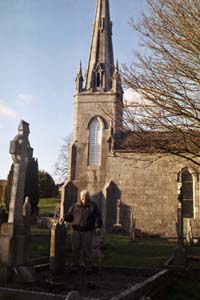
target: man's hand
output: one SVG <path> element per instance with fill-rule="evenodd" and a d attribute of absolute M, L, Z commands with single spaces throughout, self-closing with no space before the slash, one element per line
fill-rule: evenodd
<path fill-rule="evenodd" d="M 100 236 L 101 231 L 100 228 L 96 228 L 96 232 L 97 236 Z"/>

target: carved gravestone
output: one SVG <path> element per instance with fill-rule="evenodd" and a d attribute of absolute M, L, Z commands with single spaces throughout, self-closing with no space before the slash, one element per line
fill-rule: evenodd
<path fill-rule="evenodd" d="M 77 202 L 78 189 L 77 188 L 71 181 L 68 181 L 63 185 L 62 190 L 61 200 L 60 209 L 60 217 L 62 217 L 66 214 L 67 214 L 68 209 L 75 203 Z"/>
<path fill-rule="evenodd" d="M 50 255 L 50 269 L 53 274 L 62 274 L 65 270 L 65 258 L 66 250 L 65 252 L 66 246 L 65 248 L 66 240 L 66 235 L 67 231 L 64 222 L 63 223 L 59 223 L 55 222 L 52 226 L 51 231 L 51 236 Z"/>
<path fill-rule="evenodd" d="M 136 219 L 134 218 L 133 209 L 134 208 L 131 208 L 130 217 L 130 238 L 131 242 L 134 242 L 136 239 Z"/>
<path fill-rule="evenodd" d="M 29 134 L 29 124 L 24 121 L 21 121 L 18 130 L 18 134 L 10 143 L 10 153 L 12 156 L 14 167 L 9 210 L 8 222 L 1 225 L 0 246 L 0 280 L 9 280 L 15 275 L 21 272 L 17 268 L 28 265 L 30 257 L 29 251 L 26 250 L 30 248 L 30 224 L 28 215 L 30 213 L 28 208 L 29 204 L 26 202 L 24 205 L 24 190 L 26 169 L 28 162 L 32 157 L 33 150 L 30 146 L 28 138 Z M 30 274 L 31 272 L 30 268 L 27 267 L 26 274 L 27 272 L 31 275 L 28 278 L 35 277 Z"/>

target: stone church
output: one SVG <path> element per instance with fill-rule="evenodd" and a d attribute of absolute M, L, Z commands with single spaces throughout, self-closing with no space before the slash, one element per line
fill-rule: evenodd
<path fill-rule="evenodd" d="M 200 222 L 200 191 L 199 170 L 188 161 L 168 154 L 150 153 L 147 148 L 141 148 L 133 144 L 131 148 L 122 147 L 116 141 L 123 140 L 123 93 L 118 66 L 114 61 L 112 38 L 112 23 L 110 19 L 109 0 L 98 0 L 87 69 L 85 79 L 83 78 L 81 64 L 76 79 L 76 86 L 74 100 L 74 125 L 73 140 L 69 148 L 69 171 L 68 178 L 63 187 L 61 205 L 61 215 L 78 199 L 81 189 L 88 189 L 92 197 L 98 204 L 102 213 L 105 231 L 112 231 L 118 229 L 128 232 L 133 222 L 137 233 L 142 236 L 153 235 L 164 237 L 176 237 L 177 203 L 178 186 L 182 183 L 183 199 L 183 207 L 184 223 L 192 225 L 193 235 L 198 237 Z"/>

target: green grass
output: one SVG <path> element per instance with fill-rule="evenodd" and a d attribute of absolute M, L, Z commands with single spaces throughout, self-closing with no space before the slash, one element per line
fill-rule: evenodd
<path fill-rule="evenodd" d="M 200 246 L 199 245 L 193 246 L 188 246 L 190 245 L 186 246 L 188 256 L 189 255 L 200 256 Z"/>
<path fill-rule="evenodd" d="M 32 227 L 31 229 L 31 233 L 33 236 L 36 235 L 43 235 L 43 236 L 47 235 L 47 237 L 50 233 L 50 229 L 46 228 L 42 228 Z"/>
<path fill-rule="evenodd" d="M 157 268 L 161 267 L 170 256 L 171 255 L 176 244 L 174 242 L 150 240 L 141 240 L 134 242 L 130 242 L 129 237 L 125 236 L 112 235 L 108 235 L 106 239 L 108 246 L 104 251 L 103 264 L 107 266 L 132 267 L 153 268 Z"/>
<path fill-rule="evenodd" d="M 175 282 L 174 283 L 170 288 L 166 290 L 165 296 L 162 297 L 163 300 L 191 300 L 189 299 L 195 300 L 199 300 L 200 298 L 200 283 L 199 278 L 193 279 L 195 278 L 182 278 Z"/>
<path fill-rule="evenodd" d="M 157 268 L 161 267 L 172 253 L 175 246 L 175 243 L 164 241 L 143 241 L 131 242 L 128 236 L 115 235 L 111 234 L 106 236 L 104 244 L 102 251 L 104 255 L 101 263 L 105 266 L 131 267 L 152 268 Z M 38 256 L 49 255 L 49 247 L 50 239 L 49 232 L 44 230 L 40 231 L 35 229 L 31 232 L 33 232 L 33 255 L 34 257 Z M 67 264 L 71 262 L 71 245 L 70 236 L 68 233 L 67 238 L 66 260 Z M 98 264 L 98 259 L 94 263 Z"/>
<path fill-rule="evenodd" d="M 41 200 L 40 198 L 39 205 L 39 212 L 42 213 L 54 213 L 55 211 L 55 209 L 56 203 L 60 202 L 60 199 L 58 198 L 42 198 Z"/>
<path fill-rule="evenodd" d="M 49 256 L 50 250 L 50 235 L 45 235 L 47 236 L 42 235 L 40 236 L 36 235 L 32 235 L 32 253 L 31 251 L 32 257 L 36 257 Z"/>
<path fill-rule="evenodd" d="M 50 240 L 51 239 L 50 232 L 48 229 L 38 229 L 34 228 L 33 230 L 32 228 L 32 257 L 50 256 Z M 71 246 L 70 237 L 68 234 L 66 244 L 66 263 L 70 263 L 71 261 Z"/>

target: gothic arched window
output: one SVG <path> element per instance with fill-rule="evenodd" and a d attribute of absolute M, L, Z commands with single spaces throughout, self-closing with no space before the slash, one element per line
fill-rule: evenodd
<path fill-rule="evenodd" d="M 102 125 L 99 119 L 96 116 L 91 122 L 89 126 L 89 151 L 88 164 L 90 165 L 97 166 L 101 165 L 101 158 L 102 140 Z"/>
<path fill-rule="evenodd" d="M 192 175 L 188 170 L 184 170 L 181 175 L 182 187 L 183 208 L 183 217 L 188 218 L 193 218 L 193 179 Z"/>

